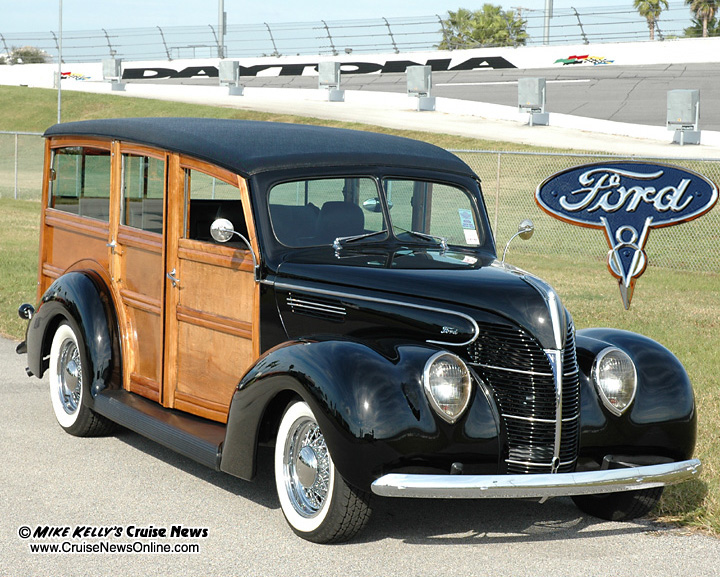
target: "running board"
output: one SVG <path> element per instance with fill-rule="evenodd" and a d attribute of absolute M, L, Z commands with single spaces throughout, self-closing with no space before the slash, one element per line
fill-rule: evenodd
<path fill-rule="evenodd" d="M 124 390 L 105 390 L 94 398 L 93 410 L 103 416 L 166 447 L 215 470 L 220 470 L 222 444 L 225 438 L 226 426 L 181 412 L 165 408 L 152 401 Z"/>

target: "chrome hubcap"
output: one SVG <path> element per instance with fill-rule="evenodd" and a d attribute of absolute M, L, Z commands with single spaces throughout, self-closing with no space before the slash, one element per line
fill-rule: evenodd
<path fill-rule="evenodd" d="M 298 455 L 298 461 L 296 465 L 298 479 L 303 487 L 311 487 L 315 484 L 317 477 L 318 459 L 312 447 L 308 446 L 303 446 Z"/>
<path fill-rule="evenodd" d="M 328 494 L 330 483 L 331 461 L 323 435 L 314 420 L 308 418 L 297 421 L 287 438 L 284 455 L 285 484 L 287 492 L 294 509 L 301 515 L 305 517 L 311 517 L 317 514 L 324 504 Z"/>
<path fill-rule="evenodd" d="M 67 414 L 72 414 L 76 412 L 80 401 L 82 386 L 82 368 L 79 351 L 77 347 L 73 341 L 68 339 L 62 344 L 58 360 L 57 370 L 58 380 L 57 389 L 61 405 Z"/>

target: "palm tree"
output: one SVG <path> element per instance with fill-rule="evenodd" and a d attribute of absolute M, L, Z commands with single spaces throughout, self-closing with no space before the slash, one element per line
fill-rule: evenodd
<path fill-rule="evenodd" d="M 526 22 L 519 14 L 512 10 L 503 10 L 501 6 L 485 3 L 482 8 L 474 11 L 461 8 L 454 12 L 449 10 L 447 19 L 442 20 L 443 34 L 443 39 L 439 46 L 440 49 L 474 48 L 481 46 L 511 46 L 524 45 L 527 39 Z"/>
<path fill-rule="evenodd" d="M 685 4 L 690 6 L 690 10 L 694 13 L 697 19 L 702 22 L 702 37 L 708 37 L 708 23 L 712 21 L 714 18 L 719 6 L 718 0 L 685 0 Z"/>
<path fill-rule="evenodd" d="M 648 25 L 651 42 L 655 37 L 655 33 L 656 23 L 663 9 L 668 9 L 668 0 L 634 0 L 634 6 L 640 15 L 646 18 Z"/>

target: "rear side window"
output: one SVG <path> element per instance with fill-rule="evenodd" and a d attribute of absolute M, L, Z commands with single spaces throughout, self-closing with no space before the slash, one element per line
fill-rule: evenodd
<path fill-rule="evenodd" d="M 229 220 L 238 233 L 247 236 L 247 231 L 239 188 L 215 177 L 195 169 L 185 169 L 185 193 L 188 207 L 186 213 L 186 235 L 189 239 L 213 242 L 210 233 L 211 225 L 215 219 L 223 218 Z M 234 237 L 228 244 L 236 247 L 236 240 Z"/>
<path fill-rule="evenodd" d="M 129 154 L 124 154 L 122 158 L 123 169 L 122 176 L 123 206 L 121 220 L 122 224 L 147 231 L 162 234 L 165 180 L 165 161 L 156 158 Z"/>
<path fill-rule="evenodd" d="M 53 157 L 53 170 L 49 203 L 51 208 L 78 215 L 107 222 L 109 221 L 110 176 L 111 171 L 110 150 L 91 147 L 67 147 L 54 150 Z"/>

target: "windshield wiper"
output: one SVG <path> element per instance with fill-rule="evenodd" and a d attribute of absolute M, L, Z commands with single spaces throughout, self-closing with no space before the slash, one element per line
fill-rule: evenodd
<path fill-rule="evenodd" d="M 389 231 L 385 230 L 373 232 L 343 237 L 337 237 L 333 243 L 333 247 L 336 251 L 341 249 L 344 244 L 350 243 L 382 234 L 385 234 Z"/>
<path fill-rule="evenodd" d="M 395 228 L 411 235 L 425 240 L 434 241 L 438 243 L 441 247 L 442 252 L 446 252 L 448 249 L 448 245 L 447 238 L 428 234 L 416 231 L 403 229 L 403 228 L 395 226 Z"/>

